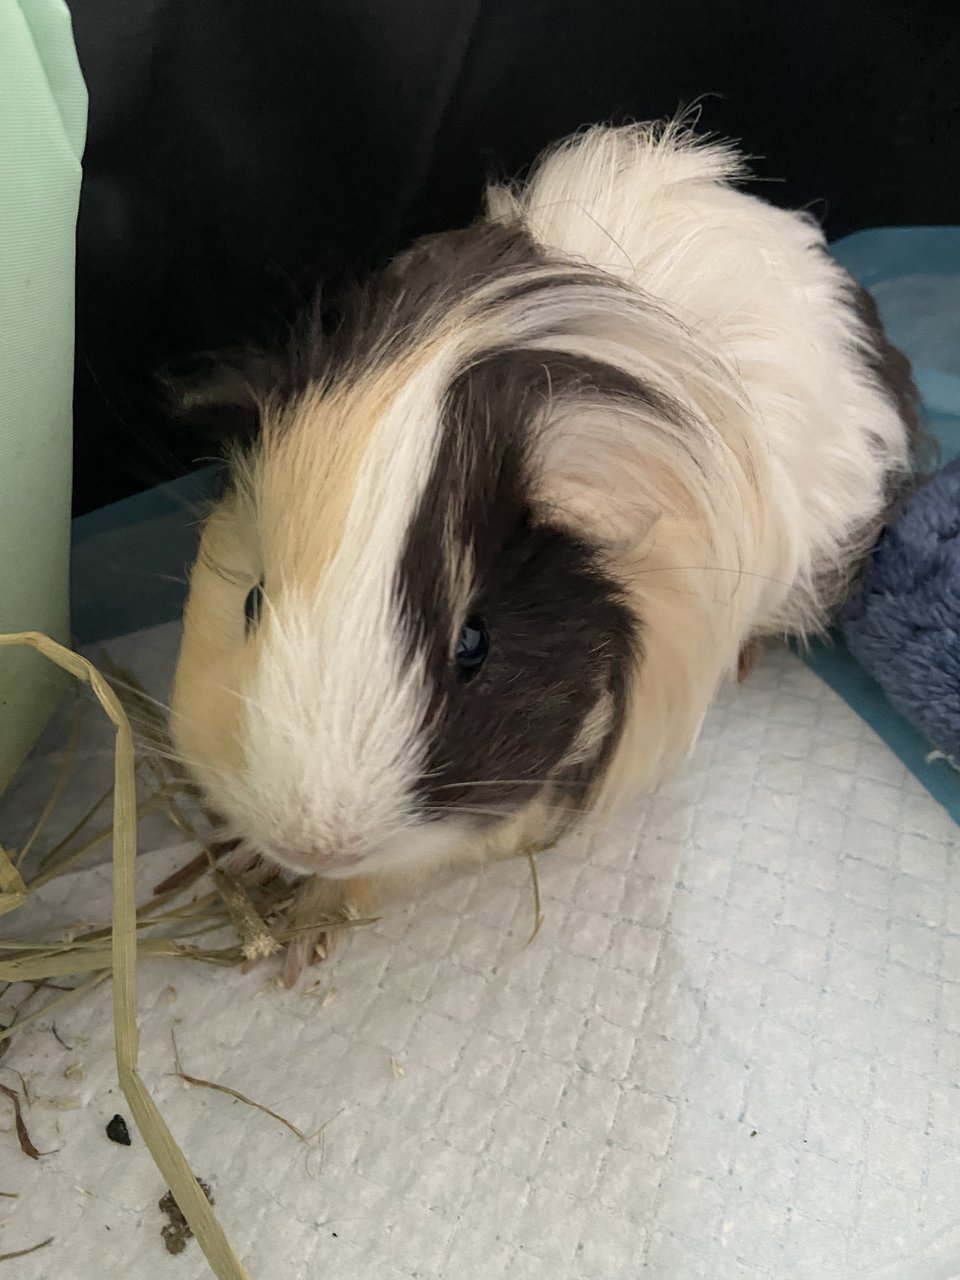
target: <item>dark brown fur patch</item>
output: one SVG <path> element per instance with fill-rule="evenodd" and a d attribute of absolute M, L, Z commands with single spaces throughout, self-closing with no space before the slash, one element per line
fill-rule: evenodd
<path fill-rule="evenodd" d="M 888 478 L 886 520 L 892 519 L 906 498 L 938 468 L 938 447 L 935 440 L 924 428 L 921 398 L 914 380 L 910 360 L 890 339 L 885 330 L 876 301 L 871 293 L 852 277 L 848 276 L 848 290 L 851 306 L 871 338 L 871 349 L 867 354 L 868 368 L 895 408 L 906 428 L 910 452 L 910 470 L 906 473 L 893 473 Z"/>
<path fill-rule="evenodd" d="M 247 349 L 199 359 L 170 378 L 170 390 L 180 417 L 211 436 L 250 444 L 256 439 L 264 406 L 288 407 L 309 389 L 350 381 L 413 348 L 431 332 L 454 305 L 478 287 L 544 264 L 543 253 L 522 227 L 479 222 L 465 229 L 424 237 L 377 274 L 343 294 L 335 304 L 322 306 L 320 297 L 270 349 Z"/>
<path fill-rule="evenodd" d="M 913 379 L 911 363 L 905 354 L 891 342 L 883 326 L 875 299 L 869 291 L 851 278 L 850 285 L 851 300 L 856 314 L 871 336 L 874 348 L 867 357 L 870 370 L 897 410 L 906 427 L 912 444 L 919 444 L 921 439 L 921 418 L 920 395 Z"/>
<path fill-rule="evenodd" d="M 484 811 L 531 801 L 537 785 L 551 786 L 571 808 L 583 803 L 621 736 L 631 668 L 640 657 L 640 625 L 598 549 L 536 509 L 533 453 L 551 401 L 640 405 L 676 423 L 685 420 L 681 407 L 614 365 L 556 350 L 507 347 L 478 352 L 450 384 L 442 408 L 442 436 L 434 469 L 409 529 L 398 572 L 397 589 L 414 653 L 425 655 L 431 691 L 428 756 L 421 792 L 428 810 L 438 814 L 457 806 Z M 540 296 L 555 302 L 558 291 L 589 286 L 617 293 L 626 286 L 604 273 L 546 258 L 521 229 L 483 225 L 423 242 L 397 263 L 386 281 L 365 296 L 344 333 L 344 341 L 361 329 L 360 345 L 345 348 L 341 366 L 367 367 L 413 334 L 424 336 L 442 323 L 453 302 L 468 302 L 476 289 L 485 289 L 485 309 L 524 307 L 528 322 Z M 467 617 L 481 617 L 490 635 L 490 655 L 474 679 L 462 681 L 452 657 L 456 638 Z M 472 566 L 474 592 L 469 602 L 456 598 L 449 562 L 464 553 Z M 585 725 L 601 703 L 611 714 L 585 758 L 572 761 Z"/>
<path fill-rule="evenodd" d="M 323 308 L 319 298 L 272 350 L 249 350 L 218 356 L 215 363 L 199 359 L 195 368 L 175 381 L 181 414 L 199 428 L 205 418 L 211 433 L 251 443 L 256 437 L 262 409 L 269 404 L 282 411 L 309 389 L 327 388 L 360 378 L 422 344 L 443 322 L 453 308 L 483 288 L 499 283 L 503 286 L 487 305 L 493 307 L 520 301 L 533 293 L 573 284 L 597 284 L 614 292 L 628 287 L 602 271 L 551 260 L 522 226 L 480 221 L 466 228 L 424 237 L 368 281 L 344 293 L 335 306 Z"/>
<path fill-rule="evenodd" d="M 400 567 L 398 587 L 414 648 L 426 654 L 431 691 L 429 758 L 422 790 L 425 802 L 440 811 L 452 805 L 481 809 L 530 801 L 534 784 L 552 782 L 572 808 L 579 804 L 620 738 L 631 666 L 638 659 L 640 627 L 597 548 L 541 516 L 534 506 L 531 448 L 548 397 L 648 398 L 647 390 L 616 369 L 556 352 L 495 351 L 455 379 L 446 398 L 442 440 L 433 473 L 409 531 Z M 465 620 L 451 596 L 447 568 L 451 533 L 454 546 L 471 550 L 475 590 L 465 614 L 482 617 L 490 636 L 490 655 L 474 680 L 461 682 L 451 655 L 453 642 Z M 588 717 L 602 699 L 612 707 L 611 723 L 587 760 L 563 767 Z"/>
<path fill-rule="evenodd" d="M 935 471 L 936 443 L 923 428 L 920 396 L 913 379 L 910 361 L 890 340 L 884 328 L 875 299 L 857 280 L 847 274 L 847 291 L 850 305 L 867 332 L 870 343 L 865 355 L 868 370 L 896 410 L 906 429 L 910 453 L 907 469 L 891 468 L 886 476 L 884 508 L 873 525 L 858 531 L 858 536 L 851 541 L 859 547 L 859 557 L 839 571 L 831 568 L 818 585 L 819 594 L 833 613 L 854 588 L 884 526 L 894 520 L 908 497 L 923 483 L 929 468 Z"/>

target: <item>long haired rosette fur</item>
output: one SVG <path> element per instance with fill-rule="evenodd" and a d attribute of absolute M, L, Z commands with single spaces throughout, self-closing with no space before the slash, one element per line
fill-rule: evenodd
<path fill-rule="evenodd" d="M 711 701 L 747 643 L 764 635 L 807 634 L 822 629 L 876 537 L 892 497 L 909 473 L 915 406 L 906 362 L 887 344 L 864 297 L 829 256 L 812 219 L 776 209 L 735 189 L 741 166 L 734 152 L 671 128 L 590 129 L 547 155 L 524 187 L 490 189 L 487 218 L 468 229 L 423 240 L 360 293 L 332 337 L 310 324 L 282 357 L 258 362 L 242 384 L 258 419 L 255 445 L 234 460 L 231 488 L 207 520 L 186 611 L 172 718 L 179 751 L 245 848 L 303 877 L 301 918 L 344 904 L 365 912 L 422 874 L 537 844 L 659 782 L 689 753 Z M 299 944 L 293 973 L 313 941 Z"/>

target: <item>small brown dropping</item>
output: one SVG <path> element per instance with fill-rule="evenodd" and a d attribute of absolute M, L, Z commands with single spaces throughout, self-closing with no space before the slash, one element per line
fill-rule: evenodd
<path fill-rule="evenodd" d="M 175 1255 L 183 1252 L 189 1239 L 192 1238 L 193 1234 L 172 1192 L 168 1189 L 158 1203 L 161 1211 L 169 1221 L 161 1228 L 161 1237 L 168 1252 Z M 198 1183 L 211 1206 L 215 1203 L 210 1187 L 203 1179 L 197 1178 Z"/>
<path fill-rule="evenodd" d="M 179 1227 L 170 1221 L 161 1228 L 161 1235 L 167 1252 L 173 1255 L 179 1254 L 185 1250 L 187 1241 L 191 1234 L 188 1227 Z"/>
<path fill-rule="evenodd" d="M 124 1118 L 117 1113 L 111 1119 L 106 1126 L 106 1133 L 108 1138 L 113 1142 L 122 1145 L 131 1146 L 131 1139 L 128 1127 Z"/>

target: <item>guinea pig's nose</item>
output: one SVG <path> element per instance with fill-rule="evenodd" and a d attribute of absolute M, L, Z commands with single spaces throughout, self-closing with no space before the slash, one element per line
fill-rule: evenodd
<path fill-rule="evenodd" d="M 343 872 L 361 861 L 362 855 L 354 850 L 324 844 L 301 846 L 285 854 L 284 860 L 290 868 L 303 874 L 329 875 L 338 872 Z"/>

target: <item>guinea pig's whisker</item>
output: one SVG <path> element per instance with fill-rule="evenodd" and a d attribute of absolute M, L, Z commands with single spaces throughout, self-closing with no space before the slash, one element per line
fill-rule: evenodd
<path fill-rule="evenodd" d="M 184 761 L 176 752 L 164 749 L 156 744 L 148 738 L 141 738 L 140 743 L 149 753 L 152 757 L 162 759 L 179 765 L 183 765 Z"/>
<path fill-rule="evenodd" d="M 462 814 L 503 818 L 509 816 L 511 811 L 507 808 L 501 809 L 489 808 L 478 805 L 460 804 L 439 804 L 427 806 L 426 812 L 439 816 L 450 814 Z M 585 812 L 578 806 L 555 803 L 551 802 L 544 806 L 550 811 L 568 814 L 581 814 Z"/>
<path fill-rule="evenodd" d="M 190 522 L 195 526 L 201 524 L 206 518 L 215 502 L 215 498 L 211 497 L 209 492 L 204 490 L 202 484 L 198 483 L 192 486 L 195 492 L 189 493 L 178 489 L 168 490 L 166 500 L 171 502 L 187 515 L 195 518 Z M 223 458 L 197 458 L 196 462 L 223 465 Z M 180 479 L 187 480 L 187 474 Z"/>
<path fill-rule="evenodd" d="M 141 748 L 147 758 L 166 762 L 176 767 L 181 771 L 188 767 L 188 761 L 174 751 L 165 749 L 148 736 L 135 732 L 136 745 Z M 226 772 L 209 762 L 204 762 L 204 770 L 209 773 L 214 773 L 226 780 L 230 778 Z"/>
<path fill-rule="evenodd" d="M 793 584 L 785 580 L 776 577 L 742 569 L 722 566 L 694 565 L 685 566 L 681 565 L 657 567 L 639 570 L 636 576 L 644 576 L 660 573 L 681 572 L 726 574 L 746 578 L 752 578 L 788 588 Z"/>
<path fill-rule="evenodd" d="M 110 675 L 107 680 L 113 687 L 123 689 L 155 707 L 169 716 L 170 712 L 170 706 L 151 695 L 141 686 L 132 683 L 118 676 Z"/>
<path fill-rule="evenodd" d="M 503 786 L 516 787 L 525 786 L 539 788 L 555 785 L 565 790 L 569 788 L 586 789 L 587 784 L 580 782 L 559 782 L 552 778 L 545 777 L 540 779 L 501 779 L 479 780 L 441 784 L 434 788 L 438 791 L 471 788 Z"/>
<path fill-rule="evenodd" d="M 502 810 L 488 809 L 476 806 L 449 805 L 445 806 L 428 807 L 425 811 L 432 816 L 441 817 L 452 815 L 482 816 L 494 818 L 504 818 L 509 817 L 509 810 Z"/>
<path fill-rule="evenodd" d="M 156 722 L 151 720 L 143 710 L 128 705 L 125 709 L 138 746 L 155 759 L 162 759 L 182 768 L 189 767 L 189 762 L 173 749 L 164 745 L 163 741 L 158 741 Z M 124 689 L 162 714 L 162 729 L 167 729 L 171 712 L 169 706 L 146 692 L 143 688 L 114 675 L 109 680 L 114 687 Z M 217 776 L 226 782 L 231 781 L 231 774 L 207 761 L 203 764 L 204 772 Z M 199 724 L 191 717 L 181 714 L 181 719 L 187 724 Z"/>
<path fill-rule="evenodd" d="M 131 568 L 114 561 L 102 561 L 101 566 L 116 575 L 138 580 L 147 580 L 173 583 L 180 586 L 189 586 L 189 580 L 184 576 L 148 571 L 138 568 Z"/>

